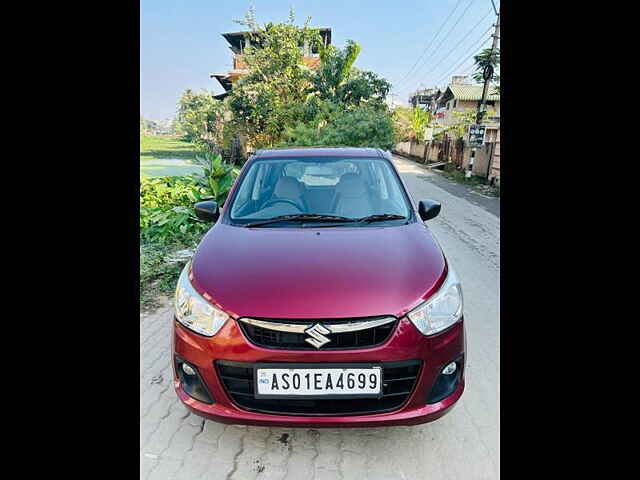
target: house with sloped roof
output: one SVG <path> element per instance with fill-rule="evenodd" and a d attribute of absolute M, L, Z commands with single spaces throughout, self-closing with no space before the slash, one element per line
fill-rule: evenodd
<path fill-rule="evenodd" d="M 444 127 L 453 125 L 460 121 L 453 112 L 464 112 L 469 111 L 476 112 L 482 98 L 483 85 L 476 85 L 472 84 L 468 81 L 466 76 L 454 76 L 451 82 L 437 100 L 437 112 L 436 116 L 438 123 Z M 484 122 L 486 126 L 486 142 L 494 142 L 500 127 L 500 92 L 494 87 L 490 86 L 487 93 L 486 109 L 487 113 L 484 118 Z"/>
<path fill-rule="evenodd" d="M 435 131 L 445 131 L 444 149 L 445 155 L 454 157 L 460 166 L 464 169 L 468 168 L 471 150 L 467 144 L 467 136 L 465 132 L 460 139 L 456 131 L 446 129 L 456 124 L 461 120 L 455 113 L 471 112 L 474 118 L 482 98 L 483 85 L 471 84 L 465 76 L 453 76 L 451 82 L 436 100 L 437 106 L 433 117 L 440 128 L 436 127 Z M 493 86 L 489 86 L 486 101 L 486 113 L 483 123 L 486 127 L 485 142 L 483 146 L 476 149 L 472 172 L 476 175 L 495 180 L 499 183 L 500 151 L 499 147 L 500 129 L 500 91 Z"/>

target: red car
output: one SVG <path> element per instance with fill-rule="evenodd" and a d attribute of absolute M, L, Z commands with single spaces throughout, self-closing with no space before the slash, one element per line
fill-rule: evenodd
<path fill-rule="evenodd" d="M 232 424 L 299 427 L 364 427 L 418 424 L 435 420 L 449 411 L 464 392 L 465 342 L 462 293 L 459 280 L 424 222 L 439 214 L 440 204 L 426 199 L 414 205 L 387 152 L 366 148 L 311 148 L 258 151 L 244 166 L 222 210 L 213 200 L 195 204 L 199 218 L 216 221 L 181 274 L 176 290 L 173 347 L 174 384 L 178 396 L 191 411 L 207 419 Z"/>

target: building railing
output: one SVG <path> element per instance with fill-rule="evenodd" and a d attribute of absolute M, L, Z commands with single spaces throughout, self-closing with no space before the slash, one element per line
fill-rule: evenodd
<path fill-rule="evenodd" d="M 236 54 L 233 59 L 233 70 L 244 70 L 248 69 L 248 65 L 246 63 L 244 59 L 244 54 Z M 316 67 L 320 64 L 320 59 L 318 55 L 307 56 L 303 57 L 303 61 L 307 66 L 312 67 Z"/>

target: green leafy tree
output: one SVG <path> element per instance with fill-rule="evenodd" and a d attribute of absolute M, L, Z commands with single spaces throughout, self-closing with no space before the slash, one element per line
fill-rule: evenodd
<path fill-rule="evenodd" d="M 451 133 L 458 137 L 463 137 L 466 133 L 469 126 L 475 123 L 476 119 L 476 111 L 472 109 L 466 109 L 461 112 L 452 112 L 455 119 L 455 123 L 445 130 Z"/>
<path fill-rule="evenodd" d="M 353 66 L 361 50 L 361 46 L 350 40 L 343 49 L 322 45 L 319 30 L 310 28 L 308 19 L 302 27 L 296 27 L 292 10 L 288 23 L 267 25 L 260 27 L 256 24 L 254 12 L 250 10 L 242 24 L 250 28 L 251 47 L 246 50 L 245 59 L 250 72 L 234 85 L 229 103 L 238 131 L 244 133 L 254 147 L 259 148 L 282 144 L 293 137 L 291 131 L 304 132 L 315 130 L 314 137 L 318 140 L 335 137 L 327 133 L 343 127 L 338 125 L 322 134 L 323 128 L 328 128 L 335 122 L 345 122 L 344 113 L 366 106 L 360 115 L 372 117 L 371 109 L 376 109 L 380 112 L 375 118 L 387 117 L 380 127 L 385 128 L 389 123 L 391 115 L 384 101 L 391 86 L 388 82 L 372 72 L 358 70 Z M 304 57 L 311 49 L 317 49 L 319 53 L 319 66 L 314 70 L 304 64 Z M 305 134 L 304 138 L 312 138 Z"/>
<path fill-rule="evenodd" d="M 140 116 L 140 135 L 156 135 L 161 126 L 156 122 L 152 120 L 147 120 Z"/>
<path fill-rule="evenodd" d="M 413 131 L 415 137 L 418 142 L 425 142 L 425 130 L 428 126 L 430 121 L 430 114 L 425 110 L 419 107 L 414 107 L 412 112 L 411 121 L 411 127 Z"/>
<path fill-rule="evenodd" d="M 476 111 L 473 109 L 466 109 L 461 112 L 453 112 L 455 120 L 454 124 L 453 124 L 444 130 L 442 130 L 450 133 L 459 138 L 464 137 L 468 130 L 469 126 L 476 123 Z M 496 111 L 492 110 L 488 110 L 486 115 L 494 115 Z"/>
<path fill-rule="evenodd" d="M 188 141 L 194 143 L 199 150 L 219 153 L 223 141 L 223 135 L 225 108 L 223 102 L 214 99 L 211 92 L 204 91 L 197 93 L 187 89 L 182 95 L 178 103 L 178 112 L 176 120 L 177 131 Z"/>
<path fill-rule="evenodd" d="M 374 103 L 381 108 L 386 108 L 384 101 L 391 87 L 390 83 L 372 72 L 359 70 L 353 66 L 361 50 L 361 46 L 352 40 L 348 40 L 344 48 L 340 49 L 332 45 L 326 47 L 320 46 L 320 66 L 313 74 L 313 86 L 314 90 L 308 97 L 313 107 L 321 102 L 329 102 L 340 105 L 344 108 L 351 108 L 359 105 L 364 102 L 369 103 Z"/>
<path fill-rule="evenodd" d="M 158 122 L 158 133 L 164 135 L 175 135 L 176 131 L 176 124 L 174 118 L 168 118 Z"/>
<path fill-rule="evenodd" d="M 302 111 L 299 106 L 305 102 L 312 88 L 312 71 L 303 61 L 305 49 L 317 47 L 320 43 L 320 31 L 309 27 L 310 18 L 300 27 L 295 24 L 292 12 L 288 23 L 268 24 L 263 27 L 257 25 L 251 12 L 242 24 L 251 28 L 250 38 L 251 46 L 246 48 L 244 58 L 249 70 L 248 74 L 243 77 L 235 84 L 230 97 L 229 104 L 235 123 L 256 148 L 271 146 L 282 140 L 287 126 L 300 119 Z"/>
<path fill-rule="evenodd" d="M 361 51 L 361 46 L 352 40 L 348 40 L 344 49 L 339 49 L 332 45 L 320 47 L 320 66 L 313 76 L 314 86 L 320 98 L 331 101 L 339 101 L 341 95 L 340 88 L 351 78 L 353 65 Z"/>
<path fill-rule="evenodd" d="M 415 136 L 411 123 L 412 113 L 412 108 L 400 105 L 393 110 L 392 118 L 396 140 L 396 142 L 411 141 Z"/>
<path fill-rule="evenodd" d="M 385 100 L 391 88 L 391 84 L 386 80 L 373 72 L 360 70 L 353 67 L 349 80 L 340 86 L 338 92 L 340 101 L 348 105 L 359 105 L 362 103 L 367 103 L 372 104 L 381 109 L 388 109 Z"/>
<path fill-rule="evenodd" d="M 431 125 L 431 114 L 425 110 L 419 107 L 409 107 L 399 106 L 394 110 L 393 117 L 394 126 L 398 141 L 406 141 L 415 139 L 419 142 L 424 142 L 426 137 L 425 129 Z"/>

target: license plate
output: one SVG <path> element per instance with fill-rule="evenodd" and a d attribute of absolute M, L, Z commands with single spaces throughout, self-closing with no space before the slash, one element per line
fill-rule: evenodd
<path fill-rule="evenodd" d="M 278 365 L 278 367 L 274 367 L 263 364 L 255 367 L 255 398 L 305 398 L 309 399 L 336 398 L 363 398 L 367 397 L 378 398 L 382 395 L 382 371 L 380 366 L 369 365 L 309 366 L 303 367 Z"/>

